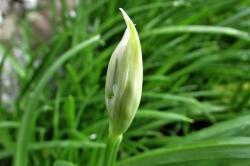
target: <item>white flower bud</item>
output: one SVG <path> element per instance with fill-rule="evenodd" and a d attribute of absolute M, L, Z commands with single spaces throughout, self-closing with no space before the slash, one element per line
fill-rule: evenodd
<path fill-rule="evenodd" d="M 105 95 L 105 99 L 106 105 L 110 118 L 110 125 L 109 129 L 112 134 L 119 135 L 123 134 L 127 129 L 130 125 L 133 119 L 138 108 L 141 97 L 142 87 L 143 72 L 142 59 L 141 48 L 138 34 L 133 23 L 124 10 L 120 8 L 124 17 L 125 21 L 127 25 L 127 28 L 122 39 L 116 48 L 111 57 L 108 67 L 107 75 L 106 80 Z"/>

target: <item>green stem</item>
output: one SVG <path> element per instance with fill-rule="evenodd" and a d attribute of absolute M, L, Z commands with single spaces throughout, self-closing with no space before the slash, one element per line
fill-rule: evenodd
<path fill-rule="evenodd" d="M 110 134 L 108 138 L 108 140 L 106 148 L 104 162 L 104 166 L 114 166 L 117 155 L 118 150 L 122 139 L 122 135 L 118 135 L 120 136 Z"/>

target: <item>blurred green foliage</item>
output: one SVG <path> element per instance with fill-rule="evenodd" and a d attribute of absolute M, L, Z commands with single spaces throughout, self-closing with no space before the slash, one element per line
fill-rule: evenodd
<path fill-rule="evenodd" d="M 16 72 L 15 76 L 21 87 L 15 102 L 0 102 L 0 166 L 10 165 L 21 166 L 31 165 L 36 166 L 71 165 L 102 166 L 105 146 L 108 133 L 108 114 L 105 107 L 104 96 L 105 79 L 108 61 L 113 51 L 123 35 L 126 26 L 118 8 L 122 7 L 128 14 L 135 24 L 141 40 L 144 68 L 144 76 L 142 100 L 137 114 L 131 126 L 125 134 L 119 151 L 117 165 L 170 166 L 247 166 L 250 162 L 250 55 L 249 47 L 250 37 L 250 0 L 229 0 L 225 1 L 211 0 L 158 0 L 154 1 L 138 0 L 117 1 L 113 0 L 80 0 L 75 6 L 76 17 L 71 17 L 66 4 L 64 0 L 56 2 L 62 6 L 62 12 L 57 12 L 55 1 L 51 1 L 48 7 L 52 14 L 53 37 L 45 43 L 35 39 L 29 28 L 23 28 L 23 43 L 22 54 L 27 56 L 25 65 L 21 65 L 14 57 L 15 40 L 10 47 L 1 46 L 1 51 L 4 56 L 0 64 L 2 72 L 4 61 L 10 60 Z M 31 44 L 35 40 L 37 47 L 33 48 Z M 56 21 L 57 16 L 61 16 L 61 22 Z M 39 58 L 39 64 L 35 64 Z"/>

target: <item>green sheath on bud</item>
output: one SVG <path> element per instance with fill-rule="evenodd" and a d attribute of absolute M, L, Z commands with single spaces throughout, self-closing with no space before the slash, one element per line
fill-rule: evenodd
<path fill-rule="evenodd" d="M 110 119 L 110 125 L 109 129 L 112 135 L 120 135 L 124 133 L 130 125 L 133 119 L 138 108 L 141 97 L 142 87 L 143 72 L 142 59 L 141 48 L 138 34 L 133 23 L 124 10 L 120 8 L 125 20 L 127 27 L 123 37 L 113 53 L 109 62 L 106 80 L 105 95 L 105 100 L 107 109 L 109 113 Z"/>

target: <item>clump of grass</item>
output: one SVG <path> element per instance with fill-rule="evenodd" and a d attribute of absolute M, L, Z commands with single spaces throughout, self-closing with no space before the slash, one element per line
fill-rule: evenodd
<path fill-rule="evenodd" d="M 25 28 L 24 51 L 28 57 L 25 66 L 21 66 L 14 57 L 12 48 L 0 46 L 1 51 L 4 55 L 0 65 L 2 71 L 4 61 L 11 60 L 21 87 L 15 102 L 1 102 L 0 125 L 0 165 L 26 166 L 30 165 L 45 166 L 65 164 L 74 165 L 102 166 L 104 162 L 104 155 L 108 129 L 108 115 L 105 109 L 104 91 L 106 74 L 109 58 L 120 40 L 125 28 L 123 20 L 118 8 L 122 7 L 134 21 L 139 35 L 143 56 L 143 70 L 144 76 L 141 102 L 137 113 L 132 124 L 123 136 L 123 140 L 118 151 L 117 161 L 116 165 L 141 165 L 145 166 L 166 165 L 185 166 L 192 165 L 247 165 L 249 161 L 250 139 L 249 126 L 250 98 L 249 75 L 249 6 L 249 0 L 237 0 L 219 1 L 215 0 L 199 1 L 165 1 L 149 2 L 144 0 L 122 2 L 112 1 L 81 1 L 75 6 L 76 18 L 69 17 L 68 7 L 63 7 L 62 14 L 62 24 L 56 23 L 57 13 L 53 5 L 55 1 L 51 2 L 51 10 L 53 14 L 54 36 L 48 41 L 39 45 L 33 50 L 31 49 L 29 28 Z M 40 64 L 34 65 L 38 57 L 42 60 Z M 62 7 L 65 1 L 61 1 Z"/>

